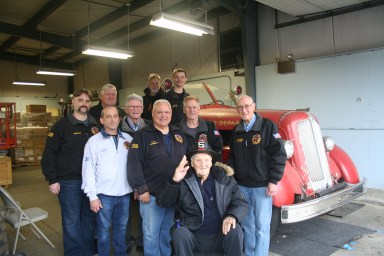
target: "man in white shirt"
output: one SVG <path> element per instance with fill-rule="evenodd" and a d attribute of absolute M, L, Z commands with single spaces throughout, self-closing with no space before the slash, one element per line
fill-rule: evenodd
<path fill-rule="evenodd" d="M 129 146 L 132 138 L 129 134 L 121 132 L 118 128 L 120 120 L 116 106 L 108 106 L 102 110 L 100 120 L 104 127 L 102 131 L 98 134 L 89 139 L 85 147 L 84 153 L 82 175 L 83 179 L 82 188 L 89 198 L 91 210 L 97 214 L 98 251 L 99 255 L 110 255 L 111 251 L 110 244 L 110 227 L 112 227 L 113 236 L 112 234 L 115 255 L 126 255 L 127 246 L 125 242 L 126 228 L 129 215 L 129 209 L 130 197 L 129 195 L 132 191 L 127 179 L 127 159 Z"/>

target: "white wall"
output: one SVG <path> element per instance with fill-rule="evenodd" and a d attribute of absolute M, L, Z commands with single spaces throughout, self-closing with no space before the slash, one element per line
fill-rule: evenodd
<path fill-rule="evenodd" d="M 384 20 L 384 7 L 383 5 L 354 12 L 295 25 L 276 29 L 274 28 L 275 22 L 275 10 L 262 4 L 258 10 L 260 62 L 262 65 L 274 63 L 277 57 L 286 60 L 288 54 L 292 53 L 296 59 L 300 59 L 317 57 L 362 50 L 384 47 L 384 32 L 383 28 Z M 278 11 L 278 23 L 294 20 L 298 18 Z"/>
<path fill-rule="evenodd" d="M 342 147 L 352 158 L 359 169 L 360 175 L 368 178 L 368 187 L 384 189 L 384 168 L 381 164 L 381 159 L 384 154 L 384 117 L 383 113 L 384 105 L 384 50 L 378 50 L 318 59 L 296 61 L 296 73 L 282 74 L 277 74 L 277 65 L 273 64 L 256 67 L 256 95 L 257 108 L 292 109 L 309 107 L 311 111 L 318 118 L 323 131 L 323 135 L 329 135 L 333 137 L 336 143 Z"/>

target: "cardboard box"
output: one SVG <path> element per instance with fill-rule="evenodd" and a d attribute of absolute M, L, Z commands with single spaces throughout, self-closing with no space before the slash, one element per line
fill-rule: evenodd
<path fill-rule="evenodd" d="M 23 113 L 23 117 L 25 118 L 27 122 L 32 121 L 47 122 L 51 122 L 52 120 L 52 118 L 51 113 L 30 113 L 26 112 L 28 113 Z"/>
<path fill-rule="evenodd" d="M 11 158 L 6 156 L 1 156 L 0 159 L 0 185 L 8 185 L 12 184 L 12 169 Z"/>
<path fill-rule="evenodd" d="M 46 105 L 34 105 L 30 104 L 32 105 L 26 105 L 26 112 L 33 113 L 42 113 L 46 112 Z"/>

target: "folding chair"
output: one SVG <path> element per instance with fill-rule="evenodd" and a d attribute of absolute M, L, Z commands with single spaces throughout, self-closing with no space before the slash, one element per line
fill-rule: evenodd
<path fill-rule="evenodd" d="M 48 218 L 48 213 L 40 208 L 36 207 L 25 209 L 23 210 L 19 205 L 8 192 L 0 185 L 0 196 L 3 202 L 6 209 L 3 215 L 4 219 L 16 229 L 17 229 L 13 250 L 13 254 L 15 253 L 19 236 L 25 239 L 20 232 L 20 227 L 31 224 L 31 229 L 36 236 L 40 238 L 39 234 L 45 239 L 52 248 L 56 248 L 52 243 L 35 224 L 35 222 Z"/>

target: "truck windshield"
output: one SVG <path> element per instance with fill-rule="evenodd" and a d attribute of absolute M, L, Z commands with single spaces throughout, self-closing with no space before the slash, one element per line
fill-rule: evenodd
<path fill-rule="evenodd" d="M 193 95 L 199 98 L 200 104 L 201 105 L 214 104 L 214 99 L 215 98 L 218 102 L 220 104 L 234 107 L 234 104 L 231 99 L 229 95 L 228 96 L 229 91 L 225 89 L 216 87 L 208 84 L 206 84 L 213 94 L 215 96 L 212 98 L 205 87 L 203 83 L 195 83 L 193 84 L 185 84 L 185 90 L 191 95 Z"/>

